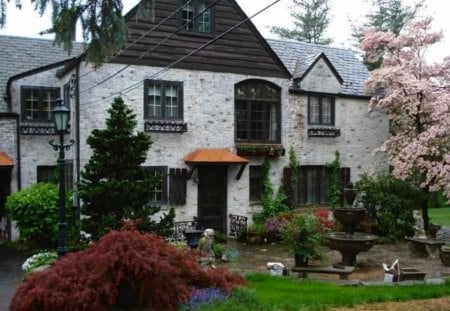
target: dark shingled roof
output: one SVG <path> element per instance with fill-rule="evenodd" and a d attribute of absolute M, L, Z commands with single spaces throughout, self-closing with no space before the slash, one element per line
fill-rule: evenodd
<path fill-rule="evenodd" d="M 41 67 L 59 62 L 68 59 L 72 58 L 81 54 L 83 50 L 83 43 L 74 43 L 71 55 L 64 51 L 62 47 L 54 46 L 53 40 L 42 39 L 0 35 L 0 112 L 2 108 L 7 106 L 4 98 L 6 94 L 6 85 L 9 78 L 16 75 Z"/>
<path fill-rule="evenodd" d="M 268 43 L 280 58 L 291 73 L 294 79 L 300 77 L 304 74 L 319 55 L 323 52 L 332 64 L 344 81 L 342 87 L 341 94 L 359 96 L 369 96 L 364 90 L 364 84 L 369 76 L 369 72 L 362 62 L 356 58 L 353 51 L 347 49 L 324 46 L 296 41 L 280 40 L 267 39 Z"/>

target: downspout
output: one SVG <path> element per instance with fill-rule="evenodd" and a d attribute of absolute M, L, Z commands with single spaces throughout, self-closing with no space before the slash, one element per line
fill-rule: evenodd
<path fill-rule="evenodd" d="M 80 199 L 78 193 L 78 186 L 80 182 L 81 161 L 80 156 L 81 152 L 80 143 L 80 92 L 79 88 L 80 84 L 79 82 L 80 76 L 80 61 L 78 61 L 76 66 L 75 89 L 76 103 L 75 101 L 76 109 L 76 145 L 75 143 L 76 149 L 76 157 L 77 187 L 76 204 L 78 211 L 79 216 L 80 214 Z"/>

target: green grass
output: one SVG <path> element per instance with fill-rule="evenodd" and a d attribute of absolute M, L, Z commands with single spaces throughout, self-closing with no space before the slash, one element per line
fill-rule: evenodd
<path fill-rule="evenodd" d="M 441 225 L 450 226 L 450 207 L 445 207 L 447 208 L 430 208 L 429 211 L 430 222 L 437 225 Z"/>
<path fill-rule="evenodd" d="M 249 274 L 247 278 L 249 287 L 235 290 L 229 299 L 219 304 L 207 306 L 200 310 L 222 310 L 227 311 L 232 310 L 237 311 L 256 310 L 261 311 L 278 310 L 282 311 L 305 310 L 311 311 L 326 310 L 333 307 L 351 307 L 359 304 L 392 301 L 405 301 L 417 299 L 427 299 L 445 296 L 450 296 L 450 280 L 443 285 L 423 285 L 425 284 L 406 286 L 340 286 L 336 284 L 282 277 L 275 277 L 263 274 Z"/>

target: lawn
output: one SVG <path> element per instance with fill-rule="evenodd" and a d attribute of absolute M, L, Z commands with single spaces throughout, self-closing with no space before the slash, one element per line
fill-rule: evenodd
<path fill-rule="evenodd" d="M 430 222 L 437 225 L 441 225 L 450 226 L 450 207 L 445 207 L 447 208 L 430 208 L 429 211 Z"/>
<path fill-rule="evenodd" d="M 334 307 L 351 307 L 359 304 L 392 301 L 406 301 L 418 299 L 428 299 L 446 296 L 450 296 L 450 280 L 443 285 L 426 285 L 422 284 L 409 286 L 340 286 L 336 284 L 282 277 L 275 277 L 263 274 L 251 274 L 247 276 L 249 287 L 235 290 L 230 298 L 220 304 L 208 306 L 200 310 L 233 310 L 237 311 L 252 310 L 266 311 L 273 310 L 307 310 L 311 311 L 324 310 Z"/>

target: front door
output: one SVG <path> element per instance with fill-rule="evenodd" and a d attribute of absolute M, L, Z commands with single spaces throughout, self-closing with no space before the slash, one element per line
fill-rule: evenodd
<path fill-rule="evenodd" d="M 227 166 L 221 166 L 211 165 L 209 166 L 198 166 L 198 173 L 199 182 L 198 189 L 198 219 L 199 227 L 204 229 L 209 228 L 225 233 L 226 231 L 226 207 L 227 185 Z"/>

